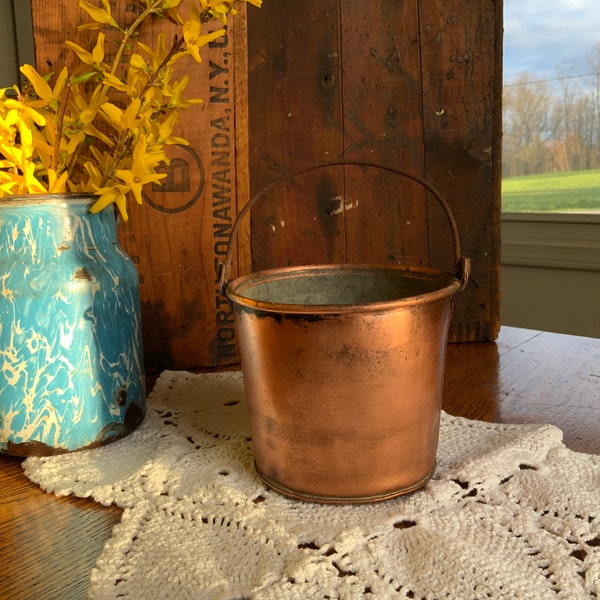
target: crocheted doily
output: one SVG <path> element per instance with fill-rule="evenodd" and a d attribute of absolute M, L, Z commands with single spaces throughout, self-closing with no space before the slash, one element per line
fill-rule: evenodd
<path fill-rule="evenodd" d="M 437 473 L 425 488 L 411 495 L 372 505 L 320 505 L 287 499 L 266 488 L 255 473 L 240 372 L 195 375 L 184 372 L 164 372 L 150 396 L 147 419 L 132 435 L 102 448 L 54 457 L 29 458 L 23 463 L 26 475 L 48 492 L 92 498 L 105 505 L 114 503 L 126 509 L 91 572 L 89 599 L 133 599 L 167 598 L 203 600 L 370 599 L 546 599 L 600 598 L 600 457 L 572 452 L 561 443 L 561 431 L 548 425 L 497 425 L 442 415 Z"/>

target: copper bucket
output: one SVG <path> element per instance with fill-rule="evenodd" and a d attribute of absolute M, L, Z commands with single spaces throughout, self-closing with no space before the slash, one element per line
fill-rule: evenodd
<path fill-rule="evenodd" d="M 240 213 L 231 234 L 234 240 L 241 220 L 260 196 L 279 183 L 324 166 L 349 164 L 383 169 L 416 181 L 430 191 L 444 209 L 453 233 L 456 275 L 429 268 L 403 266 L 341 265 L 320 265 L 271 269 L 246 275 L 225 284 L 231 264 L 231 244 L 220 280 L 233 307 L 252 434 L 256 472 L 275 491 L 296 499 L 332 503 L 362 503 L 380 501 L 417 490 L 425 485 L 435 470 L 441 408 L 441 394 L 447 336 L 454 293 L 464 288 L 469 276 L 469 260 L 461 257 L 458 233 L 452 213 L 442 196 L 427 182 L 403 171 L 361 162 L 336 161 L 309 167 L 276 181 L 252 198 Z"/>

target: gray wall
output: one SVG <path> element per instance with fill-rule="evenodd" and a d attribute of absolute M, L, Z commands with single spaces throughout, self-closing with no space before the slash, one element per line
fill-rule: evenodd
<path fill-rule="evenodd" d="M 26 63 L 34 64 L 34 60 L 31 13 L 29 0 L 0 0 L 0 58 L 0 87 L 6 87 L 14 84 L 19 81 L 18 65 Z"/>
<path fill-rule="evenodd" d="M 600 338 L 600 214 L 504 214 L 502 222 L 501 323 L 507 325 Z"/>

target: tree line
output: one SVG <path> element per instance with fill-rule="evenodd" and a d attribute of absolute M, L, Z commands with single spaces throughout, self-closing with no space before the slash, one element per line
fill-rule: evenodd
<path fill-rule="evenodd" d="M 600 42 L 588 55 L 588 72 L 581 76 L 575 76 L 565 67 L 559 68 L 556 78 L 541 80 L 532 74 L 523 74 L 514 82 L 503 87 L 503 177 L 553 172 L 600 169 Z"/>

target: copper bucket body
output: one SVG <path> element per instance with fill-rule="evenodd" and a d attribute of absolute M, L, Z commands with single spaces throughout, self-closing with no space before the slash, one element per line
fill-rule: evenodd
<path fill-rule="evenodd" d="M 300 267 L 264 271 L 237 279 L 229 285 L 227 295 L 233 302 L 258 475 L 272 488 L 290 497 L 326 502 L 369 502 L 390 498 L 423 487 L 434 471 L 439 429 L 445 348 L 453 294 L 461 285 L 456 277 L 430 269 L 341 265 Z"/>
<path fill-rule="evenodd" d="M 221 275 L 221 287 L 232 302 L 252 434 L 256 471 L 266 484 L 278 492 L 297 499 L 330 503 L 363 503 L 385 500 L 423 488 L 435 470 L 440 419 L 445 350 L 454 294 L 467 285 L 470 261 L 461 256 L 456 225 L 446 202 L 430 184 L 410 174 L 376 165 L 336 161 L 306 168 L 271 184 L 247 203 L 233 226 L 232 239 L 236 236 L 240 221 L 260 195 L 280 182 L 325 166 L 350 164 L 384 169 L 417 181 L 430 191 L 445 211 L 453 233 L 456 275 L 430 268 L 389 265 L 319 265 L 281 268 L 261 271 L 227 281 L 232 255 L 231 244 Z"/>

